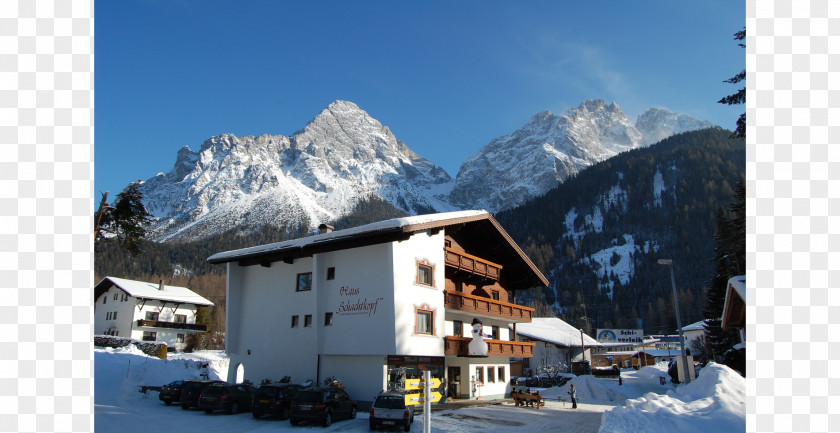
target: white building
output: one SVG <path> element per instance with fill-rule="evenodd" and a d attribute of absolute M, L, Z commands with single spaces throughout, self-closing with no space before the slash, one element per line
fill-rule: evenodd
<path fill-rule="evenodd" d="M 686 326 L 682 328 L 685 345 L 686 349 L 691 351 L 693 355 L 698 350 L 694 347 L 702 348 L 705 347 L 705 319 Z"/>
<path fill-rule="evenodd" d="M 549 373 L 555 368 L 559 368 L 560 372 L 568 372 L 572 362 L 592 360 L 592 348 L 602 348 L 602 344 L 580 330 L 558 318 L 532 318 L 531 322 L 518 325 L 517 330 L 517 340 L 535 343 L 533 356 L 529 359 L 525 359 L 523 365 L 523 376 L 535 376 L 544 372 Z"/>
<path fill-rule="evenodd" d="M 532 357 L 534 343 L 517 342 L 508 324 L 530 322 L 533 309 L 514 304 L 513 292 L 549 283 L 487 211 L 465 211 L 394 219 L 339 231 L 321 225 L 322 233 L 304 238 L 216 254 L 207 261 L 227 264 L 226 351 L 230 357 L 229 380 L 248 379 L 255 383 L 288 375 L 296 382 L 314 380 L 321 384 L 328 376 L 341 380 L 353 399 L 367 403 L 382 390 L 401 387 L 406 378 L 422 377 L 423 369 L 442 380 L 450 398 L 499 398 L 509 393 L 510 357 Z M 474 357 L 469 354 L 472 319 L 480 319 L 488 346 L 487 357 Z"/>
<path fill-rule="evenodd" d="M 163 285 L 112 277 L 106 277 L 94 287 L 94 334 L 122 336 L 138 340 L 164 342 L 170 350 L 184 350 L 186 337 L 189 333 L 206 331 L 206 327 L 195 323 L 197 306 L 213 306 L 212 302 L 184 287 Z"/>

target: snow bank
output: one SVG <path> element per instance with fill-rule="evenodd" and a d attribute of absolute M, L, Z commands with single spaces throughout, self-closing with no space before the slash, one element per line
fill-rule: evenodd
<path fill-rule="evenodd" d="M 112 404 L 125 401 L 146 398 L 147 396 L 139 392 L 141 386 L 161 386 L 176 380 L 201 379 L 201 374 L 207 372 L 210 379 L 226 380 L 228 360 L 214 351 L 203 351 L 190 354 L 177 354 L 168 359 L 161 359 L 149 356 L 130 344 L 124 348 L 95 348 L 94 353 L 95 376 L 94 393 L 96 402 Z M 152 396 L 157 398 L 157 392 Z"/>
<path fill-rule="evenodd" d="M 614 433 L 634 431 L 643 431 L 649 433 L 668 433 L 676 431 L 683 433 L 703 433 L 711 431 L 744 431 L 746 427 L 746 380 L 733 370 L 720 364 L 710 363 L 701 370 L 700 377 L 690 383 L 676 388 L 665 395 L 648 393 L 639 398 L 626 400 L 625 404 L 603 414 L 602 423 L 599 433 Z"/>

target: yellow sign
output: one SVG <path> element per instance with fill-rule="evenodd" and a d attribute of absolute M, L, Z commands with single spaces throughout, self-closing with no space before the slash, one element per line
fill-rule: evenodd
<path fill-rule="evenodd" d="M 419 393 L 414 394 L 407 394 L 404 396 L 405 400 L 405 405 L 412 405 L 421 404 L 425 402 L 424 396 Z M 432 403 L 440 401 L 442 397 L 441 393 L 437 392 L 430 392 L 430 402 Z"/>
<path fill-rule="evenodd" d="M 415 390 L 420 389 L 426 384 L 419 377 L 414 379 L 406 379 L 404 385 L 406 390 Z M 430 388 L 433 389 L 437 388 L 441 386 L 441 379 L 437 378 L 431 378 L 430 383 Z"/>

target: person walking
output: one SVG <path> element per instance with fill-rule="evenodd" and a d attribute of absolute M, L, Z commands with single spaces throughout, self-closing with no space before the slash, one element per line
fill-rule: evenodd
<path fill-rule="evenodd" d="M 571 384 L 568 393 L 570 396 L 572 404 L 572 409 L 577 409 L 576 391 L 574 386 L 575 385 Z"/>

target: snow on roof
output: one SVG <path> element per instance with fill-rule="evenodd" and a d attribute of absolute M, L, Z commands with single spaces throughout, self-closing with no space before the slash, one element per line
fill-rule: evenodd
<path fill-rule="evenodd" d="M 733 288 L 736 293 L 740 296 L 742 300 L 746 301 L 746 278 L 745 274 L 740 276 L 733 277 L 728 280 L 728 286 Z M 728 292 L 727 295 L 728 298 Z"/>
<path fill-rule="evenodd" d="M 163 291 L 159 290 L 159 285 L 151 283 L 114 277 L 105 277 L 97 286 L 101 285 L 107 280 L 133 297 L 158 300 L 209 306 L 215 305 L 212 302 L 185 287 L 165 285 Z"/>
<path fill-rule="evenodd" d="M 702 320 L 685 326 L 681 329 L 685 332 L 688 331 L 699 331 L 697 330 L 704 331 L 705 329 L 704 324 L 705 320 Z"/>
<path fill-rule="evenodd" d="M 258 255 L 291 248 L 296 248 L 349 238 L 360 235 L 380 232 L 397 231 L 409 226 L 442 222 L 448 220 L 479 217 L 490 214 L 484 210 L 461 211 L 412 216 L 381 221 L 360 226 L 296 239 L 213 254 L 206 261 L 217 263 L 236 260 L 240 258 Z"/>
<path fill-rule="evenodd" d="M 581 347 L 581 331 L 575 328 L 569 324 L 558 318 L 532 318 L 531 323 L 520 323 L 516 325 L 516 333 L 530 338 L 562 346 L 571 347 Z M 603 345 L 584 333 L 583 338 L 585 347 L 600 347 Z"/>

